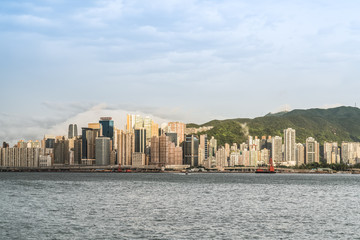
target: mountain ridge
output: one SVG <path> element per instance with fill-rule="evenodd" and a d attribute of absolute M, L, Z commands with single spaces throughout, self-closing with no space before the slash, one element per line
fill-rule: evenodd
<path fill-rule="evenodd" d="M 341 141 L 360 141 L 360 109 L 356 107 L 341 106 L 340 107 L 325 109 L 316 108 L 308 109 L 296 109 L 291 111 L 272 114 L 268 114 L 264 116 L 251 119 L 249 118 L 239 118 L 220 120 L 212 120 L 203 124 L 187 124 L 188 127 L 214 126 L 211 130 L 205 131 L 197 134 L 208 134 L 208 137 L 214 136 L 218 141 L 220 145 L 227 143 L 241 143 L 246 141 L 247 137 L 247 133 L 251 136 L 283 136 L 283 130 L 287 128 L 292 128 L 296 130 L 296 141 L 304 144 L 307 137 L 313 137 L 322 145 L 324 141 L 333 141 L 341 143 Z"/>

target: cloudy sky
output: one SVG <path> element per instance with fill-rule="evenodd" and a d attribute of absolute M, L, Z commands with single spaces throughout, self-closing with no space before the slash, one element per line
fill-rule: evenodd
<path fill-rule="evenodd" d="M 92 1 L 48 0 L 1 0 L 0 7 L 0 128 L 0 141 L 13 141 L 17 139 L 37 139 L 47 133 L 59 135 L 66 133 L 66 125 L 72 121 L 82 127 L 87 123 L 97 121 L 99 116 L 113 115 L 119 128 L 123 127 L 126 112 L 154 116 L 158 121 L 175 120 L 200 123 L 215 119 L 246 117 L 255 117 L 284 109 L 327 107 L 359 103 L 360 77 L 360 2 L 355 0 L 340 1 L 330 0 L 225 0 L 221 1 L 199 0 L 108 0 Z"/>

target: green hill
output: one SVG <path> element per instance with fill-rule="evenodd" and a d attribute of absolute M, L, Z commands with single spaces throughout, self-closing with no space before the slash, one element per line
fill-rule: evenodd
<path fill-rule="evenodd" d="M 242 119 L 214 120 L 201 125 L 191 124 L 190 127 L 213 126 L 214 128 L 201 134 L 208 134 L 209 137 L 213 136 L 217 139 L 219 144 L 230 143 L 241 143 L 246 141 L 248 135 L 261 137 L 262 136 L 283 136 L 283 130 L 287 128 L 292 128 L 296 130 L 296 134 L 297 142 L 305 143 L 307 137 L 314 137 L 321 145 L 325 141 L 336 141 L 340 143 L 343 141 L 360 141 L 360 109 L 352 107 L 336 107 L 338 108 L 326 109 L 295 110 L 288 112 L 282 112 L 279 114 L 269 114 L 265 116 L 252 119 Z"/>

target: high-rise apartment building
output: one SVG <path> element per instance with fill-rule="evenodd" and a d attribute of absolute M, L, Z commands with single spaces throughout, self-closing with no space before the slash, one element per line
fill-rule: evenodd
<path fill-rule="evenodd" d="M 227 166 L 226 150 L 225 149 L 222 145 L 216 152 L 216 167 L 222 169 Z"/>
<path fill-rule="evenodd" d="M 338 143 L 336 142 L 326 142 L 325 140 L 324 145 L 324 160 L 329 164 L 333 164 L 340 163 L 340 151 L 338 147 Z"/>
<path fill-rule="evenodd" d="M 82 152 L 82 139 L 80 138 L 76 138 L 74 142 L 74 164 L 77 165 L 81 164 Z"/>
<path fill-rule="evenodd" d="M 359 162 L 360 158 L 360 143 L 356 142 L 342 142 L 341 147 L 341 154 L 342 162 L 346 164 L 355 164 Z"/>
<path fill-rule="evenodd" d="M 152 132 L 152 124 L 153 122 L 151 118 L 147 116 L 147 117 L 144 118 L 144 128 L 146 132 L 146 145 L 149 145 L 151 140 Z"/>
<path fill-rule="evenodd" d="M 137 116 L 136 114 L 135 119 L 134 129 L 139 129 L 144 127 L 144 120 L 142 116 L 138 115 Z"/>
<path fill-rule="evenodd" d="M 160 150 L 159 158 L 159 162 L 161 166 L 165 166 L 169 161 L 169 148 L 171 144 L 171 142 L 168 136 L 164 135 L 163 135 L 159 137 L 159 152 Z"/>
<path fill-rule="evenodd" d="M 5 147 L 7 148 L 0 148 L 0 166 L 11 167 L 38 167 L 39 165 L 40 153 L 41 149 L 36 147 L 24 148 L 19 148 L 15 147 L 11 148 L 9 147 Z"/>
<path fill-rule="evenodd" d="M 154 136 L 154 137 L 151 138 L 151 158 L 150 164 L 153 165 L 159 165 L 160 163 L 160 142 L 159 137 Z"/>
<path fill-rule="evenodd" d="M 172 142 L 168 136 L 164 135 L 163 135 L 159 137 L 153 136 L 151 139 L 151 145 L 150 150 L 151 154 L 151 158 L 150 164 L 153 165 L 159 166 L 172 165 L 182 165 L 182 148 L 180 147 L 176 147 L 174 143 Z"/>
<path fill-rule="evenodd" d="M 158 124 L 154 122 L 152 122 L 152 124 L 151 137 L 155 136 L 159 136 L 159 124 Z"/>
<path fill-rule="evenodd" d="M 54 147 L 54 164 L 62 164 L 69 165 L 70 162 L 69 141 L 64 139 L 58 140 L 56 141 Z"/>
<path fill-rule="evenodd" d="M 132 155 L 135 151 L 135 137 L 133 132 L 125 132 L 121 130 L 117 131 L 118 136 L 118 140 L 117 145 L 118 143 L 117 152 L 117 161 L 120 166 L 128 165 L 132 165 Z"/>
<path fill-rule="evenodd" d="M 127 115 L 127 122 L 126 129 L 128 132 L 132 132 L 135 126 L 136 119 L 136 115 L 128 114 Z"/>
<path fill-rule="evenodd" d="M 258 164 L 259 159 L 260 155 L 260 152 L 254 149 L 250 150 L 249 151 L 249 164 L 248 166 L 256 167 Z"/>
<path fill-rule="evenodd" d="M 296 143 L 295 156 L 296 166 L 300 166 L 304 164 L 305 162 L 305 148 L 303 144 L 299 143 L 297 145 Z"/>
<path fill-rule="evenodd" d="M 217 149 L 217 140 L 212 136 L 209 142 L 208 150 L 209 148 L 208 155 L 210 157 L 215 157 Z"/>
<path fill-rule="evenodd" d="M 290 165 L 295 165 L 296 163 L 295 157 L 296 141 L 296 134 L 294 129 L 290 128 L 284 130 L 284 161 L 288 163 Z"/>
<path fill-rule="evenodd" d="M 179 144 L 181 144 L 185 139 L 185 132 L 186 124 L 185 124 L 181 122 L 169 122 L 168 125 L 168 131 L 166 132 L 172 132 L 177 133 L 179 140 Z"/>
<path fill-rule="evenodd" d="M 272 138 L 272 159 L 274 164 L 276 164 L 280 165 L 283 160 L 282 149 L 282 138 L 279 136 L 274 136 L 276 137 Z"/>
<path fill-rule="evenodd" d="M 207 161 L 208 157 L 208 143 L 207 136 L 206 134 L 204 135 L 200 135 L 199 153 L 199 165 L 204 166 L 204 162 Z"/>
<path fill-rule="evenodd" d="M 261 150 L 260 151 L 260 163 L 263 164 L 269 164 L 270 155 L 270 151 L 268 149 L 264 148 Z"/>
<path fill-rule="evenodd" d="M 306 164 L 314 163 L 315 162 L 319 163 L 319 145 L 317 141 L 315 141 L 315 139 L 311 137 L 310 137 L 306 139 Z"/>

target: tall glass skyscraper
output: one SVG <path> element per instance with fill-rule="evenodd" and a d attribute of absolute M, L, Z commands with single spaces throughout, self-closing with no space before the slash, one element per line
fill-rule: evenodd
<path fill-rule="evenodd" d="M 142 128 L 140 129 L 135 129 L 135 152 L 140 152 L 145 153 L 146 143 L 146 129 Z"/>
<path fill-rule="evenodd" d="M 76 137 L 78 136 L 77 125 L 75 124 L 71 124 L 69 125 L 68 134 L 68 139 L 73 139 L 71 138 Z"/>
<path fill-rule="evenodd" d="M 100 134 L 104 137 L 108 137 L 112 140 L 113 140 L 114 132 L 114 122 L 111 117 L 101 117 L 99 123 L 101 124 L 102 128 L 102 134 Z"/>

